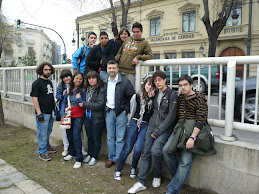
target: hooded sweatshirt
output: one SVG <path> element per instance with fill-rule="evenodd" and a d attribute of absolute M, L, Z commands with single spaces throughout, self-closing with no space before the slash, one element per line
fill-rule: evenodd
<path fill-rule="evenodd" d="M 115 58 L 115 60 L 119 63 L 119 67 L 120 71 L 127 73 L 134 74 L 136 73 L 135 69 L 135 65 L 132 64 L 132 62 L 135 57 L 139 60 L 144 60 L 142 61 L 148 60 L 153 58 L 153 56 L 151 48 L 149 43 L 144 39 L 146 38 L 142 38 L 138 40 L 134 40 L 133 37 L 127 37 L 127 38 L 122 45 L 117 54 Z"/>

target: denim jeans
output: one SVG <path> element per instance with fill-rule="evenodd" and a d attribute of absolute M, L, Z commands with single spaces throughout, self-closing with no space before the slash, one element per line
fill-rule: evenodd
<path fill-rule="evenodd" d="M 194 154 L 185 150 L 182 150 L 179 165 L 178 164 L 177 158 L 175 154 L 168 154 L 168 150 L 173 138 L 174 138 L 174 133 L 172 133 L 168 140 L 163 149 L 163 156 L 165 160 L 171 175 L 173 177 L 171 181 L 168 185 L 168 192 L 166 193 L 173 194 L 178 194 L 184 183 L 186 179 L 189 174 L 191 168 L 192 162 L 194 158 Z"/>
<path fill-rule="evenodd" d="M 38 121 L 38 115 L 36 114 L 37 132 L 37 140 L 39 148 L 37 152 L 39 155 L 42 154 L 44 155 L 49 153 L 48 152 L 47 149 L 52 146 L 49 143 L 49 137 L 52 131 L 53 125 L 53 119 L 52 114 L 42 114 L 44 118 L 44 122 L 43 123 Z"/>
<path fill-rule="evenodd" d="M 63 129 L 62 136 L 63 134 L 63 141 L 64 149 L 68 149 L 69 145 L 69 142 L 68 142 L 66 129 Z"/>
<path fill-rule="evenodd" d="M 132 162 L 131 168 L 137 168 L 137 165 L 143 149 L 145 136 L 147 128 L 147 123 L 142 122 L 141 127 L 140 125 L 140 129 L 138 132 L 137 120 L 131 119 L 128 126 L 127 131 L 126 140 L 126 144 L 123 151 L 122 152 L 118 161 L 118 163 L 116 167 L 116 171 L 121 171 L 126 160 L 128 156 L 131 152 L 134 146 L 134 152 Z M 134 145 L 134 143 L 135 144 L 135 148 Z"/>
<path fill-rule="evenodd" d="M 105 71 L 100 71 L 100 77 L 103 82 L 108 76 L 108 73 Z"/>
<path fill-rule="evenodd" d="M 92 157 L 96 159 L 98 158 L 99 152 L 101 148 L 101 138 L 103 130 L 105 126 L 105 122 L 101 122 L 101 123 L 94 124 L 94 119 L 90 119 L 86 117 L 84 119 L 84 124 L 86 129 L 86 133 L 88 138 L 88 154 Z"/>
<path fill-rule="evenodd" d="M 83 121 L 83 117 L 78 117 L 76 118 L 72 118 L 71 124 L 71 128 L 67 130 L 67 136 L 69 143 L 68 151 L 70 155 L 76 157 L 76 161 L 78 162 L 82 162 L 84 158 L 82 152 L 82 147 L 81 134 Z"/>
<path fill-rule="evenodd" d="M 115 162 L 118 160 L 121 153 L 123 149 L 125 142 L 125 135 L 127 124 L 127 115 L 123 113 L 120 113 L 116 118 L 115 110 L 110 110 L 110 111 L 106 113 L 106 117 L 107 137 L 107 142 L 109 151 L 108 155 L 108 159 L 111 161 Z"/>
<path fill-rule="evenodd" d="M 149 173 L 149 172 L 151 165 L 151 161 L 152 163 L 152 173 L 153 177 L 157 178 L 161 178 L 162 176 L 162 150 L 170 134 L 168 131 L 163 132 L 161 135 L 156 138 L 155 139 L 150 136 L 153 132 L 152 127 L 148 126 L 147 132 L 146 132 L 144 148 L 144 152 L 141 158 L 141 160 L 137 182 L 144 184 L 142 185 L 146 185 L 146 179 Z"/>

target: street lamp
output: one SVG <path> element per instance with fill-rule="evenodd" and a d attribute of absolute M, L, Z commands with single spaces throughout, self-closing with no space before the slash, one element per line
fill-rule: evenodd
<path fill-rule="evenodd" d="M 82 44 L 84 44 L 85 37 L 83 35 L 81 38 Z"/>
<path fill-rule="evenodd" d="M 199 51 L 205 58 L 205 54 L 203 54 L 204 50 L 204 47 L 201 45 L 199 49 Z"/>
<path fill-rule="evenodd" d="M 74 32 L 77 30 L 74 29 L 73 33 L 72 46 L 75 46 L 75 42 L 76 42 L 74 38 L 74 35 L 78 34 Z"/>

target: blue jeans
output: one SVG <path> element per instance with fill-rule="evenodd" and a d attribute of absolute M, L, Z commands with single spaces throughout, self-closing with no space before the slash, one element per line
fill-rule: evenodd
<path fill-rule="evenodd" d="M 116 171 L 121 171 L 126 160 L 128 156 L 131 152 L 134 146 L 134 152 L 133 156 L 131 168 L 137 168 L 137 165 L 143 149 L 145 136 L 147 128 L 147 123 L 142 122 L 141 127 L 140 125 L 140 129 L 138 132 L 137 120 L 131 119 L 128 126 L 127 131 L 126 140 L 126 144 L 124 149 L 121 154 L 116 167 Z M 135 148 L 134 145 L 134 143 L 135 144 Z"/>
<path fill-rule="evenodd" d="M 105 71 L 100 71 L 100 77 L 103 82 L 108 76 L 109 76 L 107 72 Z"/>
<path fill-rule="evenodd" d="M 82 147 L 81 134 L 83 121 L 83 117 L 79 117 L 75 118 L 72 118 L 71 124 L 71 128 L 66 131 L 67 132 L 67 136 L 69 143 L 68 151 L 70 155 L 76 157 L 76 161 L 78 162 L 82 162 L 84 158 L 82 152 Z"/>
<path fill-rule="evenodd" d="M 181 154 L 181 158 L 178 166 L 178 163 L 177 158 L 175 154 L 168 154 L 168 150 L 171 143 L 174 137 L 174 133 L 172 133 L 168 140 L 163 149 L 163 156 L 165 160 L 171 175 L 173 178 L 169 184 L 168 185 L 168 192 L 166 193 L 173 194 L 178 194 L 184 183 L 186 179 L 189 174 L 191 168 L 192 162 L 194 158 L 194 154 L 185 150 L 182 150 Z"/>
<path fill-rule="evenodd" d="M 96 159 L 98 158 L 99 152 L 101 148 L 101 138 L 103 130 L 105 126 L 105 122 L 101 122 L 101 123 L 94 124 L 94 119 L 90 119 L 86 117 L 84 119 L 84 123 L 86 131 L 86 132 L 88 139 L 88 155 Z"/>
<path fill-rule="evenodd" d="M 44 122 L 43 123 L 38 121 L 38 115 L 36 114 L 37 132 L 37 140 L 39 148 L 37 152 L 39 155 L 42 154 L 44 155 L 49 153 L 48 152 L 47 149 L 52 146 L 49 143 L 49 137 L 52 131 L 53 125 L 53 119 L 52 114 L 42 114 L 44 118 Z"/>
<path fill-rule="evenodd" d="M 125 142 L 125 135 L 127 124 L 127 115 L 123 113 L 120 113 L 116 118 L 115 110 L 110 110 L 110 111 L 106 113 L 106 117 L 107 137 L 107 142 L 109 151 L 108 158 L 111 161 L 115 162 L 118 160 L 121 153 L 123 149 Z"/>
<path fill-rule="evenodd" d="M 144 152 L 141 158 L 141 160 L 137 182 L 144 184 L 142 185 L 146 185 L 146 179 L 149 173 L 149 172 L 151 165 L 151 161 L 152 163 L 152 173 L 153 177 L 157 178 L 161 178 L 162 176 L 162 150 L 170 134 L 168 131 L 163 132 L 162 134 L 155 139 L 151 137 L 151 133 L 152 134 L 154 130 L 153 131 L 152 127 L 148 126 L 147 132 L 146 132 L 144 148 Z"/>

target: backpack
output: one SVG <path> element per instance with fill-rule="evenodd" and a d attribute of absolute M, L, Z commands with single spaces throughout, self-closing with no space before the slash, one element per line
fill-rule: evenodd
<path fill-rule="evenodd" d="M 78 70 L 79 72 L 80 70 L 80 66 L 82 58 L 84 57 L 87 49 L 87 47 L 85 44 L 84 47 L 82 54 L 77 58 Z"/>

